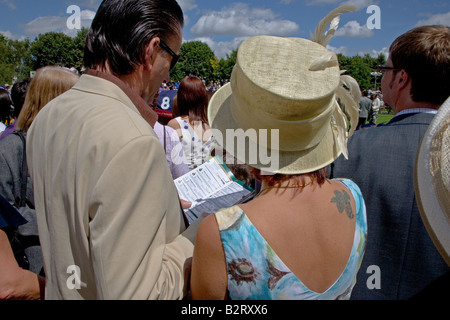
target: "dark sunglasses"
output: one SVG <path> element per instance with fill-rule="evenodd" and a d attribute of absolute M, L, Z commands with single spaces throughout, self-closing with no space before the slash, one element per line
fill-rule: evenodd
<path fill-rule="evenodd" d="M 180 57 L 180 55 L 177 55 L 164 41 L 160 39 L 160 41 L 159 46 L 171 55 L 172 59 L 171 61 L 170 70 L 172 70 L 174 66 L 175 66 L 178 61 Z"/>

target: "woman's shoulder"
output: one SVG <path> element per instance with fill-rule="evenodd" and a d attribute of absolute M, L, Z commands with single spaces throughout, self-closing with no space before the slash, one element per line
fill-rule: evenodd
<path fill-rule="evenodd" d="M 175 130 L 178 129 L 180 129 L 180 125 L 178 120 L 182 118 L 179 117 L 171 119 L 168 123 L 167 126 Z"/>
<path fill-rule="evenodd" d="M 361 191 L 358 185 L 353 181 L 349 179 L 345 178 L 335 178 L 331 180 L 334 181 L 339 182 L 345 185 L 352 193 L 361 194 Z"/>
<path fill-rule="evenodd" d="M 344 179 L 340 178 L 338 179 L 332 179 L 335 181 L 340 182 L 350 190 L 352 194 L 355 203 L 356 213 L 358 224 L 362 225 L 366 225 L 367 221 L 365 220 L 367 219 L 366 215 L 365 202 L 363 195 L 359 187 L 356 183 L 349 179 Z"/>
<path fill-rule="evenodd" d="M 163 134 L 163 129 L 165 130 L 167 134 L 171 134 L 176 131 L 176 129 L 169 125 L 169 123 L 166 125 L 158 124 L 158 128 Z M 155 124 L 155 128 L 156 130 L 156 126 Z"/>
<path fill-rule="evenodd" d="M 12 153 L 15 147 L 16 148 L 21 147 L 22 149 L 22 139 L 20 138 L 18 134 L 12 133 L 0 140 L 0 151 L 3 151 L 8 153 Z"/>

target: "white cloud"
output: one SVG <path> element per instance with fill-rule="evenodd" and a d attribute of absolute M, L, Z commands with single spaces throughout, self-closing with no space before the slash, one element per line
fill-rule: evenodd
<path fill-rule="evenodd" d="M 208 45 L 218 59 L 222 58 L 226 58 L 227 55 L 231 54 L 232 51 L 237 49 L 239 46 L 247 37 L 237 37 L 230 41 L 216 41 L 209 37 L 201 37 L 191 40 L 194 41 L 200 41 Z"/>
<path fill-rule="evenodd" d="M 183 12 L 184 16 L 184 25 L 187 26 L 190 22 L 190 16 L 186 14 L 186 12 L 191 11 L 197 8 L 198 6 L 196 2 L 196 0 L 177 0 L 177 1 L 181 8 Z"/>
<path fill-rule="evenodd" d="M 225 8 L 220 11 L 209 11 L 204 14 L 190 30 L 194 36 L 198 37 L 221 36 L 234 36 L 241 37 L 246 36 L 265 35 L 288 36 L 298 31 L 299 27 L 294 21 L 277 19 L 277 15 L 269 9 L 251 8 L 248 4 L 240 3 L 236 3 L 229 7 Z"/>
<path fill-rule="evenodd" d="M 327 50 L 328 50 L 337 54 L 339 54 L 339 53 L 345 56 L 348 56 L 349 54 L 349 49 L 343 46 L 339 47 L 339 48 L 331 46 L 332 45 L 328 45 L 326 46 Z"/>
<path fill-rule="evenodd" d="M 377 4 L 378 1 L 370 0 L 347 0 L 340 4 L 343 5 L 353 5 L 357 7 L 358 9 L 365 8 L 370 7 L 368 6 Z"/>
<path fill-rule="evenodd" d="M 378 57 L 379 54 L 384 54 L 384 55 L 386 59 L 387 60 L 389 56 L 389 48 L 387 47 L 385 47 L 379 51 L 372 50 L 374 51 L 372 57 Z"/>
<path fill-rule="evenodd" d="M 37 34 L 49 32 L 54 32 L 52 31 L 59 32 L 64 28 L 66 28 L 67 17 L 51 16 L 45 16 L 43 17 L 39 17 L 33 20 L 28 23 L 23 27 L 24 33 L 28 36 L 36 36 Z"/>
<path fill-rule="evenodd" d="M 329 4 L 335 4 L 339 2 L 341 0 L 306 0 L 306 4 L 308 5 L 312 5 Z"/>
<path fill-rule="evenodd" d="M 7 38 L 13 40 L 18 40 L 22 41 L 23 40 L 27 38 L 25 36 L 21 36 L 16 34 L 13 34 L 11 31 L 7 30 L 5 31 L 0 31 L 0 34 L 2 34 Z"/>
<path fill-rule="evenodd" d="M 367 27 L 366 25 L 361 26 L 357 21 L 353 20 L 352 21 L 348 21 L 344 26 L 340 27 L 336 30 L 335 35 L 337 37 L 341 36 L 345 37 L 356 38 L 368 38 L 373 36 L 374 32 L 368 28 Z"/>
<path fill-rule="evenodd" d="M 380 55 L 378 54 L 382 54 L 386 57 L 386 61 L 389 56 L 389 48 L 387 47 L 382 48 L 381 50 L 371 49 L 355 51 L 355 50 L 344 46 L 336 47 L 330 46 L 332 45 L 327 45 L 326 48 L 330 51 L 335 52 L 333 53 L 339 54 L 339 53 L 345 56 L 356 56 L 354 55 L 364 56 L 367 54 L 374 58 L 376 58 Z"/>
<path fill-rule="evenodd" d="M 359 51 L 357 54 L 361 56 L 368 54 L 373 58 L 376 58 L 381 54 L 385 55 L 386 61 L 389 56 L 389 48 L 387 47 L 385 47 L 380 50 L 373 49 L 369 49 L 364 51 Z"/>
<path fill-rule="evenodd" d="M 7 6 L 12 10 L 15 10 L 16 8 L 16 6 L 13 1 L 7 0 L 1 0 L 1 3 L 6 5 Z"/>
<path fill-rule="evenodd" d="M 78 0 L 78 5 L 81 7 L 86 7 L 94 9 L 96 9 L 100 6 L 101 0 Z"/>
<path fill-rule="evenodd" d="M 416 27 L 420 26 L 429 25 L 439 25 L 450 26 L 450 12 L 446 12 L 448 13 L 429 15 L 427 19 L 421 20 L 416 24 Z"/>
<path fill-rule="evenodd" d="M 50 32 L 62 32 L 70 36 L 75 36 L 79 30 L 73 29 L 69 29 L 67 26 L 67 21 L 70 16 L 68 15 L 66 16 L 49 16 L 39 17 L 26 24 L 23 28 L 25 34 L 31 38 L 36 37 L 38 34 Z M 81 10 L 80 14 L 81 22 L 81 27 L 89 28 L 96 13 L 96 12 L 89 10 Z"/>
<path fill-rule="evenodd" d="M 178 4 L 179 4 L 183 11 L 183 12 L 192 10 L 198 7 L 195 0 L 177 0 Z"/>
<path fill-rule="evenodd" d="M 94 18 L 96 14 L 96 12 L 95 11 L 87 10 L 81 10 L 81 19 L 82 23 L 85 22 L 89 22 L 89 26 L 90 24 Z"/>
<path fill-rule="evenodd" d="M 348 0 L 344 1 L 340 0 L 306 0 L 306 4 L 309 5 L 335 4 L 336 6 L 339 5 L 353 5 L 357 7 L 358 9 L 365 8 L 371 5 L 377 4 L 379 0 Z"/>

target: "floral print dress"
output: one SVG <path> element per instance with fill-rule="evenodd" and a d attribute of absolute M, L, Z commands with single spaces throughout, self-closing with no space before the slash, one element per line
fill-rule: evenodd
<path fill-rule="evenodd" d="M 216 216 L 225 253 L 228 273 L 228 288 L 230 300 L 280 300 L 303 299 L 322 299 L 326 300 L 343 299 L 349 299 L 356 280 L 356 275 L 359 269 L 364 254 L 367 231 L 367 224 L 364 200 L 358 186 L 350 180 L 339 180 L 351 190 L 356 206 L 356 220 L 353 246 L 350 257 L 344 270 L 338 279 L 323 293 L 314 292 L 308 288 L 294 275 L 277 255 L 247 217 L 240 207 L 236 206 L 216 212 Z"/>

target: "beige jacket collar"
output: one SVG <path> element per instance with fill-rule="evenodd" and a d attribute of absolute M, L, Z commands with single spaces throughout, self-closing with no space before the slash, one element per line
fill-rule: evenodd
<path fill-rule="evenodd" d="M 120 88 L 128 97 L 134 105 L 141 115 L 151 126 L 153 129 L 158 117 L 156 112 L 137 94 L 124 82 L 118 78 L 110 74 L 103 72 L 90 69 L 85 72 L 86 76 L 87 75 L 98 77 L 111 82 Z"/>

